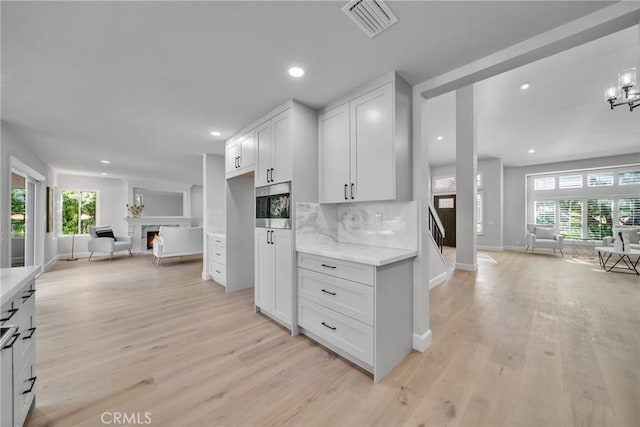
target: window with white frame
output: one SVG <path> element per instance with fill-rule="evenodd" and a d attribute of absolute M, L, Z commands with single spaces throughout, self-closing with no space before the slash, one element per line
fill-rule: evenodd
<path fill-rule="evenodd" d="M 614 225 L 640 225 L 640 165 L 634 165 L 600 169 L 563 171 L 528 176 L 527 195 L 528 205 L 527 222 L 532 223 L 549 225 L 553 224 L 565 238 L 584 238 L 598 240 L 612 235 Z"/>
<path fill-rule="evenodd" d="M 476 196 L 476 229 L 477 233 L 482 233 L 483 231 L 483 194 L 482 192 L 478 192 Z"/>
<path fill-rule="evenodd" d="M 455 191 L 456 187 L 456 180 L 455 176 L 448 176 L 446 177 L 438 177 L 434 178 L 433 188 L 434 192 Z"/>
<path fill-rule="evenodd" d="M 61 234 L 65 235 L 80 234 L 88 234 L 88 226 L 95 226 L 96 222 L 97 192 L 93 191 L 62 191 L 61 196 Z"/>

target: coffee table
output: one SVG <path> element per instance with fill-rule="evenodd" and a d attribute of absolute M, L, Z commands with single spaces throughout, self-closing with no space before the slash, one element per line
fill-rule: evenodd
<path fill-rule="evenodd" d="M 640 273 L 637 268 L 640 258 L 640 250 L 632 249 L 624 251 L 615 250 L 613 247 L 596 247 L 594 248 L 598 253 L 600 266 L 606 271 L 610 272 L 614 269 L 628 270 L 628 271 L 633 272 L 637 275 L 640 275 Z M 615 262 L 611 265 L 606 265 L 612 257 Z M 623 262 L 624 266 L 619 263 Z"/>

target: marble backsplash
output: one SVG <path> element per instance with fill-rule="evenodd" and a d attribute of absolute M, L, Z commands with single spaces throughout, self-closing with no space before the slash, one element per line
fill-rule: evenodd
<path fill-rule="evenodd" d="M 325 241 L 330 240 L 339 243 L 417 250 L 417 201 L 409 202 L 386 202 L 335 204 L 296 203 L 296 238 L 299 243 L 311 243 L 315 240 Z"/>

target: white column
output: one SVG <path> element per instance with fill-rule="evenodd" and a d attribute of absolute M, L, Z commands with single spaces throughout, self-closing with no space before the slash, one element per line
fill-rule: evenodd
<path fill-rule="evenodd" d="M 456 90 L 456 222 L 456 269 L 477 271 L 477 240 L 475 210 L 477 190 L 476 186 L 477 164 L 477 153 L 475 129 L 474 98 L 474 85 L 470 85 Z"/>

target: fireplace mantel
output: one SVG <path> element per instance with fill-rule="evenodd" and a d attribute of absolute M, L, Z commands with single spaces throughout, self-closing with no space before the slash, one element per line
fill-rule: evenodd
<path fill-rule="evenodd" d="M 136 218 L 128 217 L 124 218 L 128 225 L 128 234 L 132 239 L 132 252 L 143 253 L 147 251 L 146 246 L 146 229 L 152 227 L 167 226 L 190 227 L 192 223 L 192 218 L 187 217 L 167 216 L 145 216 Z"/>

